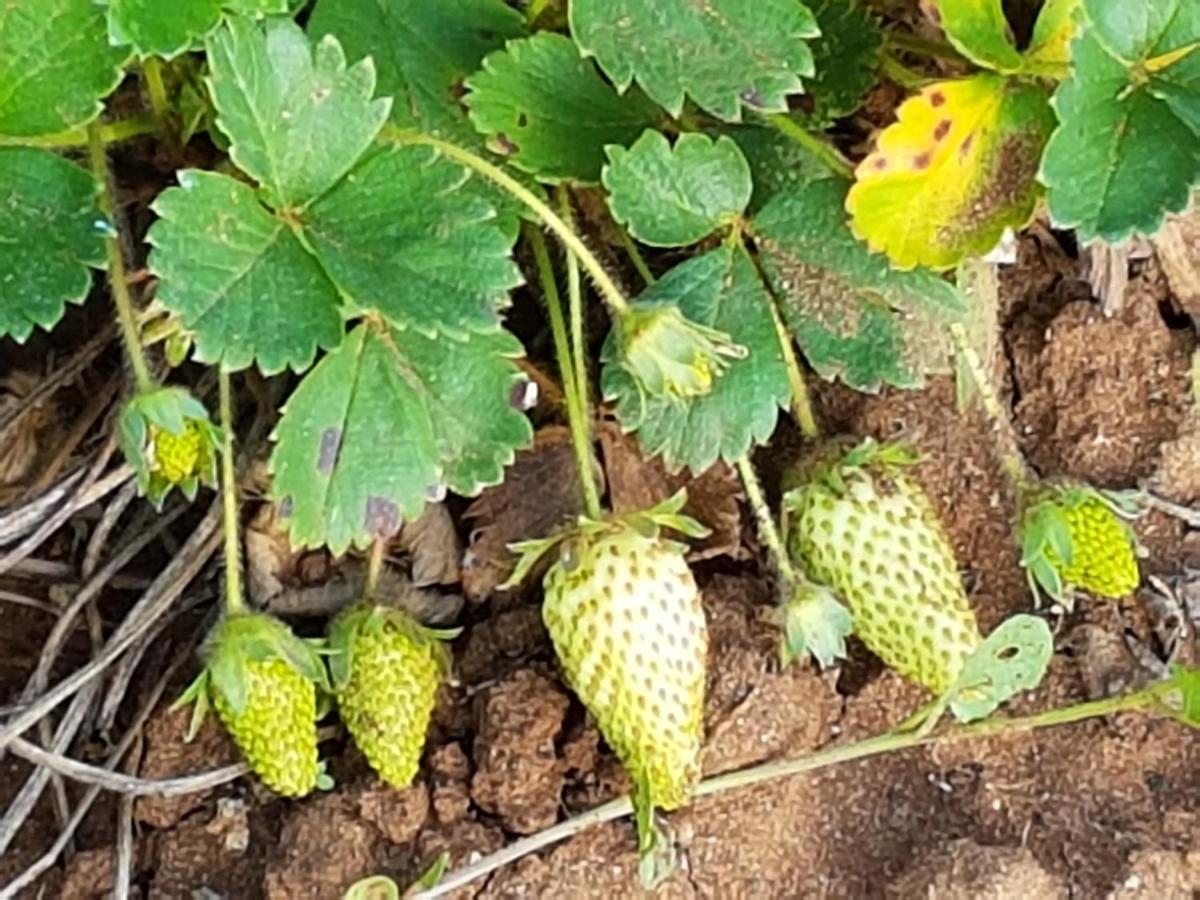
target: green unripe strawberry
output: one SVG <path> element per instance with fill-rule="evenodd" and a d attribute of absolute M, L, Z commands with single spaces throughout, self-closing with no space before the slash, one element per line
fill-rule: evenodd
<path fill-rule="evenodd" d="M 708 637 L 699 593 L 680 546 L 619 521 L 585 530 L 562 545 L 559 556 L 545 576 L 543 618 L 567 679 L 650 805 L 672 810 L 686 803 L 700 772 L 699 764 Z"/>
<path fill-rule="evenodd" d="M 370 764 L 383 780 L 398 789 L 409 786 L 417 772 L 438 687 L 449 666 L 448 654 L 440 638 L 454 634 L 426 629 L 401 609 L 360 604 L 338 616 L 330 631 L 332 682 L 343 722 Z"/>
<path fill-rule="evenodd" d="M 926 495 L 902 471 L 913 458 L 904 448 L 867 442 L 848 452 L 810 466 L 786 497 L 788 553 L 809 579 L 832 588 L 851 610 L 856 634 L 891 668 L 941 694 L 955 682 L 965 661 L 982 641 L 975 618 L 968 603 L 951 546 Z"/>
<path fill-rule="evenodd" d="M 166 481 L 177 485 L 200 472 L 205 465 L 203 457 L 208 450 L 199 421 L 188 419 L 181 433 L 176 434 L 154 425 L 150 427 L 151 444 L 154 460 L 151 469 L 152 475 L 157 475 Z"/>
<path fill-rule="evenodd" d="M 284 796 L 301 797 L 314 790 L 320 775 L 316 727 L 316 685 L 325 685 L 324 667 L 315 650 L 274 617 L 256 613 L 238 613 L 226 616 L 213 631 L 206 645 L 206 667 L 181 698 L 179 703 L 195 701 L 194 733 L 210 702 L 250 766 L 267 787 Z"/>
<path fill-rule="evenodd" d="M 1023 514 L 1020 528 L 1023 559 L 1033 581 L 1055 599 L 1063 599 L 1072 588 L 1080 588 L 1098 596 L 1116 599 L 1131 594 L 1141 581 L 1132 531 L 1117 513 L 1131 514 L 1136 508 L 1128 496 L 1100 491 L 1081 485 L 1056 485 L 1043 490 Z"/>

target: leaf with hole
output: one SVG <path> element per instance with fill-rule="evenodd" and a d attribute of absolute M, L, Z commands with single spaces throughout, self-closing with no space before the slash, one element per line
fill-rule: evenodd
<path fill-rule="evenodd" d="M 571 35 L 584 53 L 593 56 L 621 91 L 636 81 L 650 97 L 674 115 L 680 114 L 687 96 L 708 113 L 728 121 L 739 121 L 743 105 L 757 111 L 786 112 L 788 96 L 803 91 L 801 79 L 813 75 L 813 58 L 807 42 L 817 36 L 818 28 L 812 15 L 800 0 L 711 0 L 700 5 L 689 0 L 572 0 L 569 10 Z"/>
<path fill-rule="evenodd" d="M 599 75 L 593 62 L 582 58 L 570 39 L 544 31 L 532 37 L 509 42 L 505 50 L 493 53 L 483 61 L 482 70 L 468 79 L 465 101 L 475 126 L 488 138 L 489 147 L 517 167 L 547 181 L 598 182 L 605 157 L 604 149 L 607 144 L 628 145 L 659 118 L 658 108 L 636 89 L 620 95 Z"/>
<path fill-rule="evenodd" d="M 986 73 L 966 79 L 932 84 L 904 102 L 897 112 L 897 122 L 880 133 L 875 149 L 856 168 L 856 182 L 846 201 L 855 232 L 874 249 L 886 252 L 899 268 L 925 265 L 945 269 L 970 256 L 982 255 L 994 248 L 1007 228 L 1020 228 L 1030 220 L 1041 191 L 1035 179 L 1043 148 L 1054 124 L 1045 89 Z"/>
<path fill-rule="evenodd" d="M 615 342 L 611 334 L 602 354 L 603 369 L 602 384 L 606 398 L 615 401 L 623 429 L 637 432 L 640 444 L 651 454 L 660 454 L 672 470 L 684 466 L 701 473 L 720 458 L 730 463 L 745 454 L 751 446 L 766 441 L 773 432 L 780 408 L 788 405 L 790 386 L 769 304 L 770 300 L 747 253 L 741 248 L 722 247 L 678 265 L 643 294 L 634 304 L 675 304 L 688 319 L 728 333 L 749 352 L 744 358 L 731 361 L 706 395 L 682 398 L 655 398 L 638 389 L 630 374 L 615 361 Z"/>
<path fill-rule="evenodd" d="M 92 174 L 45 150 L 0 146 L 0 274 L 0 338 L 11 336 L 23 343 L 37 326 L 49 330 L 63 317 L 66 303 L 82 303 L 92 283 L 90 269 L 104 267 L 105 254 L 103 240 L 106 227 L 97 203 L 98 185 Z M 30 264 L 30 247 L 37 247 L 37 264 Z"/>
<path fill-rule="evenodd" d="M 1031 690 L 1039 684 L 1044 676 L 1054 651 L 1053 635 L 1048 624 L 1041 618 L 1024 614 L 1011 617 L 998 626 L 967 660 L 959 677 L 948 693 L 950 710 L 960 722 L 970 722 L 987 717 L 1002 704 L 1020 692 Z"/>
<path fill-rule="evenodd" d="M 108 32 L 112 45 L 131 45 L 140 56 L 156 55 L 171 58 L 195 47 L 198 41 L 219 24 L 223 11 L 248 15 L 283 15 L 289 12 L 288 0 L 174 0 L 170 3 L 159 0 L 108 0 Z"/>
<path fill-rule="evenodd" d="M 1117 243 L 1136 233 L 1151 235 L 1161 226 L 1165 214 L 1183 210 L 1200 178 L 1200 6 L 1191 0 L 1150 0 L 1137 4 L 1108 4 L 1085 1 L 1086 21 L 1072 45 L 1073 74 L 1056 91 L 1053 102 L 1060 122 L 1046 149 L 1039 177 L 1046 185 L 1050 215 L 1057 226 L 1077 229 L 1082 239 Z"/>
<path fill-rule="evenodd" d="M 749 164 L 736 143 L 729 137 L 718 137 L 715 141 L 704 135 L 689 133 L 679 136 L 673 148 L 663 134 L 647 130 L 630 148 L 615 146 L 608 148 L 609 164 L 604 168 L 603 182 L 610 195 L 609 203 L 614 216 L 638 240 L 651 246 L 674 247 L 691 245 L 721 227 L 731 225 L 745 209 L 750 200 L 753 188 Z"/>
<path fill-rule="evenodd" d="M 512 360 L 522 354 L 518 341 L 506 332 L 471 336 L 464 341 L 426 338 L 413 331 L 360 325 L 306 376 L 287 402 L 275 433 L 277 444 L 271 456 L 274 496 L 282 502 L 291 541 L 296 546 L 328 545 L 335 554 L 396 533 L 404 520 L 419 516 L 427 501 L 439 499 L 448 487 L 468 497 L 501 480 L 503 469 L 533 434 L 527 418 L 510 403 L 513 388 L 523 378 Z"/>
<path fill-rule="evenodd" d="M 906 388 L 920 387 L 928 374 L 949 372 L 951 355 L 947 324 L 960 320 L 966 312 L 963 300 L 954 287 L 926 270 L 903 272 L 892 269 L 884 256 L 872 253 L 850 233 L 842 212 L 847 186 L 841 179 L 828 178 L 799 183 L 780 192 L 751 221 L 750 230 L 787 325 L 815 370 L 825 378 L 840 377 L 855 389 L 875 391 L 885 384 Z"/>

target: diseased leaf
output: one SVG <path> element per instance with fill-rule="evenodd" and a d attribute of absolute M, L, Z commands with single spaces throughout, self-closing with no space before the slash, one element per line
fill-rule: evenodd
<path fill-rule="evenodd" d="M 798 0 L 709 0 L 703 4 L 687 0 L 571 0 L 569 14 L 572 37 L 587 56 L 592 54 L 621 91 L 636 80 L 650 97 L 674 115 L 679 115 L 687 95 L 706 111 L 728 121 L 739 121 L 743 105 L 758 111 L 786 111 L 788 95 L 802 92 L 801 78 L 813 75 L 813 56 L 806 42 L 819 33 L 811 12 Z"/>
<path fill-rule="evenodd" d="M 874 249 L 884 251 L 900 269 L 920 265 L 946 269 L 970 255 L 984 255 L 999 242 L 1006 227 L 1021 228 L 1032 216 L 1040 191 L 1035 178 L 1043 148 L 1055 123 L 1044 88 L 982 73 L 971 78 L 933 84 L 906 100 L 897 111 L 898 121 L 880 134 L 875 150 L 859 164 L 847 202 L 855 232 Z"/>
<path fill-rule="evenodd" d="M 729 224 L 744 211 L 750 200 L 753 187 L 749 165 L 736 143 L 730 137 L 718 137 L 715 142 L 702 134 L 688 133 L 679 136 L 673 149 L 665 136 L 655 131 L 646 131 L 628 150 L 618 146 L 608 148 L 609 162 L 604 171 L 603 183 L 610 193 L 610 205 L 614 216 L 636 238 L 646 244 L 663 247 L 686 246 Z"/>
<path fill-rule="evenodd" d="M 159 0 L 108 0 L 108 30 L 111 43 L 115 45 L 131 44 L 140 56 L 158 55 L 170 58 L 194 47 L 197 41 L 218 25 L 223 11 L 252 15 L 285 14 L 289 11 L 288 0 L 174 0 L 170 3 Z"/>
<path fill-rule="evenodd" d="M 524 17 L 501 0 L 440 0 L 434 4 L 423 0 L 318 0 L 307 27 L 314 40 L 330 33 L 336 36 L 352 60 L 371 56 L 378 74 L 378 93 L 395 98 L 390 114 L 393 122 L 447 138 L 479 141 L 458 100 L 466 77 L 477 71 L 486 54 L 503 48 L 506 40 L 525 36 Z"/>
<path fill-rule="evenodd" d="M 467 341 L 432 341 L 415 333 L 360 325 L 339 348 L 324 358 L 304 379 L 286 405 L 275 435 L 278 443 L 272 455 L 273 495 L 284 503 L 292 543 L 297 546 L 327 545 L 338 555 L 351 545 L 364 546 L 376 536 L 394 536 L 404 519 L 418 517 L 429 499 L 437 499 L 448 486 L 469 496 L 500 480 L 503 468 L 532 435 L 527 419 L 509 404 L 510 389 L 521 376 L 510 358 L 520 354 L 519 344 L 509 333 L 471 336 Z"/>
<path fill-rule="evenodd" d="M 816 73 L 808 79 L 805 96 L 799 99 L 797 117 L 809 128 L 823 128 L 835 120 L 854 111 L 875 82 L 883 34 L 874 16 L 856 0 L 812 0 L 809 4 L 821 34 L 810 43 Z"/>
<path fill-rule="evenodd" d="M 789 402 L 790 386 L 766 292 L 746 251 L 725 246 L 679 265 L 637 299 L 637 303 L 676 304 L 688 319 L 725 331 L 749 351 L 745 358 L 732 360 L 707 395 L 676 399 L 656 398 L 639 391 L 628 372 L 616 362 L 614 340 L 610 335 L 601 359 L 604 363 L 602 382 L 605 398 L 615 401 L 623 429 L 637 432 L 639 441 L 649 454 L 661 455 L 671 470 L 686 466 L 699 474 L 719 459 L 733 462 L 755 444 L 767 441 L 774 430 L 779 410 Z"/>
<path fill-rule="evenodd" d="M 27 136 L 54 133 L 88 123 L 101 112 L 100 100 L 114 90 L 121 79 L 121 69 L 131 54 L 128 49 L 109 46 L 103 10 L 91 0 L 7 0 L 0 9 L 0 135 Z"/>
<path fill-rule="evenodd" d="M 1070 43 L 1077 27 L 1077 14 L 1081 0 L 1046 0 L 1037 18 L 1029 46 L 1025 52 L 1025 71 L 1053 76 L 1066 75 L 1070 56 Z"/>
<path fill-rule="evenodd" d="M 103 218 L 95 202 L 99 187 L 92 175 L 74 164 L 45 150 L 0 147 L 0 338 L 10 336 L 23 342 L 37 325 L 48 330 L 63 316 L 66 302 L 82 302 L 92 282 L 88 267 L 104 268 Z"/>
<path fill-rule="evenodd" d="M 950 709 L 959 722 L 972 722 L 989 716 L 1001 705 L 1017 694 L 1035 688 L 1043 679 L 1054 652 L 1054 639 L 1050 627 L 1043 618 L 1022 614 L 1007 619 L 997 627 L 966 661 L 959 677 L 948 693 Z"/>
<path fill-rule="evenodd" d="M 468 177 L 466 170 L 422 146 L 397 146 L 370 155 L 335 188 L 311 207 L 305 225 L 314 253 L 347 300 L 349 310 L 356 313 L 375 310 L 400 327 L 411 327 L 427 333 L 441 332 L 461 336 L 470 331 L 497 331 L 501 312 L 509 304 L 508 290 L 522 283 L 521 273 L 509 256 L 514 239 L 496 226 L 494 209 L 476 195 L 463 189 Z"/>
<path fill-rule="evenodd" d="M 1082 239 L 1118 243 L 1136 232 L 1149 235 L 1157 231 L 1166 213 L 1181 211 L 1187 205 L 1192 187 L 1200 180 L 1200 5 L 1188 0 L 1150 0 L 1137 4 L 1104 4 L 1084 2 L 1087 20 L 1072 45 L 1073 75 L 1059 86 L 1053 100 L 1060 122 L 1046 149 L 1040 175 L 1048 190 L 1048 202 L 1053 221 L 1060 227 L 1077 229 Z"/>
<path fill-rule="evenodd" d="M 332 187 L 368 148 L 386 119 L 391 100 L 374 98 L 375 74 L 373 62 L 365 59 L 347 68 L 344 51 L 335 39 L 328 37 L 312 48 L 301 28 L 286 20 L 268 21 L 264 28 L 244 17 L 233 17 L 207 41 L 211 88 L 219 127 L 231 140 L 230 154 L 236 165 L 263 185 L 273 207 L 303 205 Z"/>
<path fill-rule="evenodd" d="M 637 89 L 621 96 L 599 75 L 593 62 L 583 59 L 569 38 L 543 31 L 533 37 L 509 42 L 505 50 L 492 53 L 483 62 L 482 70 L 466 81 L 469 92 L 464 99 L 476 128 L 489 137 L 489 147 L 519 168 L 548 181 L 573 180 L 591 184 L 599 180 L 606 144 L 631 144 L 645 128 L 653 125 L 660 114 L 657 108 Z"/>
<path fill-rule="evenodd" d="M 883 383 L 905 388 L 920 387 L 926 374 L 948 371 L 951 352 L 945 324 L 959 320 L 965 313 L 963 301 L 954 287 L 926 270 L 900 272 L 889 267 L 886 257 L 872 253 L 852 235 L 841 213 L 847 185 L 840 179 L 828 178 L 790 187 L 773 198 L 750 224 L 764 269 L 782 303 L 784 318 L 812 366 L 824 377 L 840 376 L 848 385 L 861 390 L 877 390 Z"/>
<path fill-rule="evenodd" d="M 932 0 L 931 5 L 936 9 L 941 26 L 950 42 L 969 59 L 984 67 L 1000 72 L 1015 72 L 1022 68 L 1023 59 L 1013 44 L 1012 32 L 1004 13 L 1002 0 Z"/>
<path fill-rule="evenodd" d="M 149 264 L 160 280 L 157 297 L 170 310 L 180 316 L 185 328 L 195 334 L 198 361 L 219 364 L 228 370 L 242 369 L 256 361 L 263 372 L 269 375 L 289 367 L 299 371 L 311 365 L 318 347 L 335 348 L 343 335 L 339 293 L 290 227 L 263 207 L 252 188 L 227 176 L 196 170 L 182 170 L 177 176 L 181 186 L 161 193 L 153 207 L 159 218 L 147 236 L 154 249 Z"/>

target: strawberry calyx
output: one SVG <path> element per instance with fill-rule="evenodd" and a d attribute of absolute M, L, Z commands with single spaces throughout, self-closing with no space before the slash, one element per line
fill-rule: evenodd
<path fill-rule="evenodd" d="M 177 487 L 189 500 L 194 498 L 200 485 L 215 486 L 217 482 L 218 452 L 222 439 L 220 430 L 209 418 L 206 408 L 183 387 L 165 386 L 136 395 L 125 404 L 119 419 L 119 430 L 123 452 L 135 471 L 141 492 L 159 509 L 171 489 Z"/>
<path fill-rule="evenodd" d="M 724 332 L 688 319 L 674 303 L 636 305 L 620 315 L 616 326 L 617 361 L 632 377 L 640 392 L 650 397 L 679 400 L 706 395 L 711 392 L 715 381 L 729 367 L 729 360 L 745 358 L 748 351 Z"/>
<path fill-rule="evenodd" d="M 798 583 L 790 586 L 791 593 L 780 607 L 774 611 L 774 617 L 782 630 L 779 649 L 781 665 L 786 666 L 811 654 L 821 668 L 827 668 L 847 656 L 846 639 L 853 631 L 853 617 L 834 591 L 827 586 L 816 584 L 802 577 Z"/>
<path fill-rule="evenodd" d="M 407 612 L 397 607 L 376 603 L 362 602 L 341 613 L 330 626 L 326 647 L 333 691 L 341 690 L 350 682 L 356 644 L 360 636 L 378 634 L 390 628 L 401 632 L 416 644 L 430 647 L 443 675 L 449 674 L 450 656 L 444 642 L 458 637 L 462 629 L 436 629 L 425 626 Z"/>

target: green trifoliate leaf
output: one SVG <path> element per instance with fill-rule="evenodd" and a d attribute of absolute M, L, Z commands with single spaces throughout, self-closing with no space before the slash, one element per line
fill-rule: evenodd
<path fill-rule="evenodd" d="M 475 126 L 485 135 L 492 150 L 508 158 L 517 167 L 548 181 L 572 180 L 593 184 L 599 180 L 606 144 L 629 144 L 647 127 L 653 125 L 660 112 L 639 90 L 621 96 L 602 78 L 591 61 L 583 59 L 569 38 L 545 31 L 527 39 L 511 41 L 506 48 L 485 58 L 482 70 L 467 81 L 469 92 L 465 99 Z"/>
<path fill-rule="evenodd" d="M 679 136 L 673 149 L 665 136 L 656 131 L 647 131 L 628 149 L 618 146 L 608 147 L 609 164 L 604 168 L 603 181 L 610 194 L 610 205 L 614 216 L 637 239 L 652 246 L 669 247 L 686 246 L 733 222 L 747 208 L 753 189 L 750 167 L 737 144 L 730 137 L 718 137 L 715 142 L 702 134 L 688 133 Z"/>
<path fill-rule="evenodd" d="M 130 56 L 128 48 L 113 48 L 108 41 L 103 9 L 92 0 L 10 0 L 0 7 L 0 136 L 28 136 L 53 133 L 88 123 L 101 112 L 101 99 L 115 89 L 120 80 L 122 67 Z"/>
<path fill-rule="evenodd" d="M 486 54 L 503 48 L 506 40 L 525 35 L 524 17 L 501 0 L 379 0 L 318 0 L 307 27 L 314 39 L 329 34 L 336 36 L 352 59 L 372 56 L 378 76 L 379 93 L 395 98 L 390 117 L 398 126 L 411 127 L 447 138 L 479 142 L 458 99 L 466 77 L 477 71 Z"/>
<path fill-rule="evenodd" d="M 1147 0 L 1133 5 L 1085 1 L 1086 20 L 1072 45 L 1072 76 L 1057 89 L 1053 102 L 1061 123 L 1046 148 L 1041 172 L 1053 221 L 1061 227 L 1075 227 L 1084 241 L 1098 238 L 1114 244 L 1136 232 L 1150 235 L 1158 229 L 1166 213 L 1185 209 L 1192 189 L 1200 179 L 1200 6 L 1192 0 Z"/>
<path fill-rule="evenodd" d="M 902 272 L 891 269 L 884 256 L 870 253 L 851 233 L 842 213 L 847 186 L 841 179 L 829 178 L 798 185 L 780 193 L 765 206 L 751 225 L 765 270 L 781 302 L 784 318 L 811 365 L 825 378 L 839 376 L 857 390 L 876 390 L 884 383 L 907 388 L 921 386 L 926 374 L 948 372 L 951 353 L 946 325 L 965 315 L 963 300 L 955 288 L 926 270 Z"/>
<path fill-rule="evenodd" d="M 806 95 L 799 100 L 797 117 L 811 128 L 821 128 L 833 121 L 854 111 L 875 81 L 883 35 L 875 18 L 858 0 L 814 0 L 808 4 L 820 30 L 820 35 L 810 43 L 816 73 L 808 79 Z"/>
<path fill-rule="evenodd" d="M 195 334 L 196 359 L 235 371 L 256 362 L 263 373 L 272 374 L 289 367 L 300 370 L 310 366 L 318 349 L 337 346 L 343 334 L 339 292 L 288 224 L 265 208 L 248 185 L 223 175 L 196 170 L 182 170 L 177 176 L 181 186 L 163 192 L 153 206 L 159 218 L 147 237 L 154 248 L 149 264 L 160 280 L 157 298 L 183 321 L 184 327 Z"/>
<path fill-rule="evenodd" d="M 1019 71 L 1023 63 L 1022 57 L 1013 44 L 1012 32 L 1005 16 L 1002 0 L 936 0 L 930 5 L 936 9 L 941 26 L 950 42 L 969 59 L 986 68 L 1003 73 Z"/>
<path fill-rule="evenodd" d="M 104 222 L 95 200 L 99 188 L 92 174 L 45 150 L 0 147 L 0 338 L 11 336 L 23 342 L 37 325 L 48 330 L 63 316 L 66 302 L 80 303 L 86 296 L 91 283 L 89 267 L 102 268 L 104 260 Z"/>
<path fill-rule="evenodd" d="M 790 396 L 788 378 L 766 293 L 745 250 L 723 247 L 679 265 L 643 295 L 635 305 L 672 303 L 691 320 L 726 332 L 746 350 L 744 358 L 729 360 L 728 369 L 713 381 L 709 394 L 673 399 L 649 396 L 617 361 L 617 340 L 611 336 L 605 348 L 602 382 L 605 396 L 616 401 L 618 414 L 624 428 L 637 431 L 640 443 L 649 453 L 660 454 L 671 468 L 685 467 L 702 472 L 719 458 L 733 462 L 754 444 L 768 440 L 774 429 L 780 407 L 785 407 Z"/>
<path fill-rule="evenodd" d="M 806 42 L 819 33 L 811 12 L 798 0 L 714 0 L 701 4 L 686 0 L 572 0 L 569 11 L 572 36 L 585 54 L 593 55 L 621 91 L 636 80 L 650 97 L 676 116 L 689 96 L 705 111 L 728 121 L 740 121 L 742 105 L 758 111 L 786 111 L 788 95 L 803 91 L 801 78 L 813 75 L 813 56 Z"/>
<path fill-rule="evenodd" d="M 311 46 L 302 29 L 287 20 L 269 21 L 263 29 L 247 18 L 233 17 L 207 41 L 211 88 L 219 127 L 230 138 L 233 162 L 262 185 L 272 206 L 302 206 L 332 187 L 369 147 L 385 121 L 390 107 L 389 99 L 373 99 L 376 75 L 371 60 L 362 60 L 348 68 L 342 46 L 332 37 Z"/>
<path fill-rule="evenodd" d="M 326 545 L 339 554 L 352 544 L 363 546 L 377 536 L 394 534 L 404 519 L 418 516 L 430 498 L 438 498 L 449 488 L 467 496 L 501 480 L 503 468 L 532 436 L 527 418 L 510 404 L 512 388 L 522 377 L 511 359 L 520 355 L 520 346 L 508 332 L 472 336 L 464 341 L 424 338 L 415 331 L 383 330 L 363 325 L 350 334 L 343 345 L 323 359 L 302 382 L 287 403 L 275 435 L 278 442 L 271 459 L 274 495 L 283 501 L 294 546 Z"/>
<path fill-rule="evenodd" d="M 289 11 L 288 0 L 171 0 L 108 0 L 108 29 L 111 43 L 115 45 L 131 44 L 141 56 L 156 55 L 170 58 L 195 47 L 198 40 L 218 25 L 223 11 L 252 15 L 285 14 Z"/>

